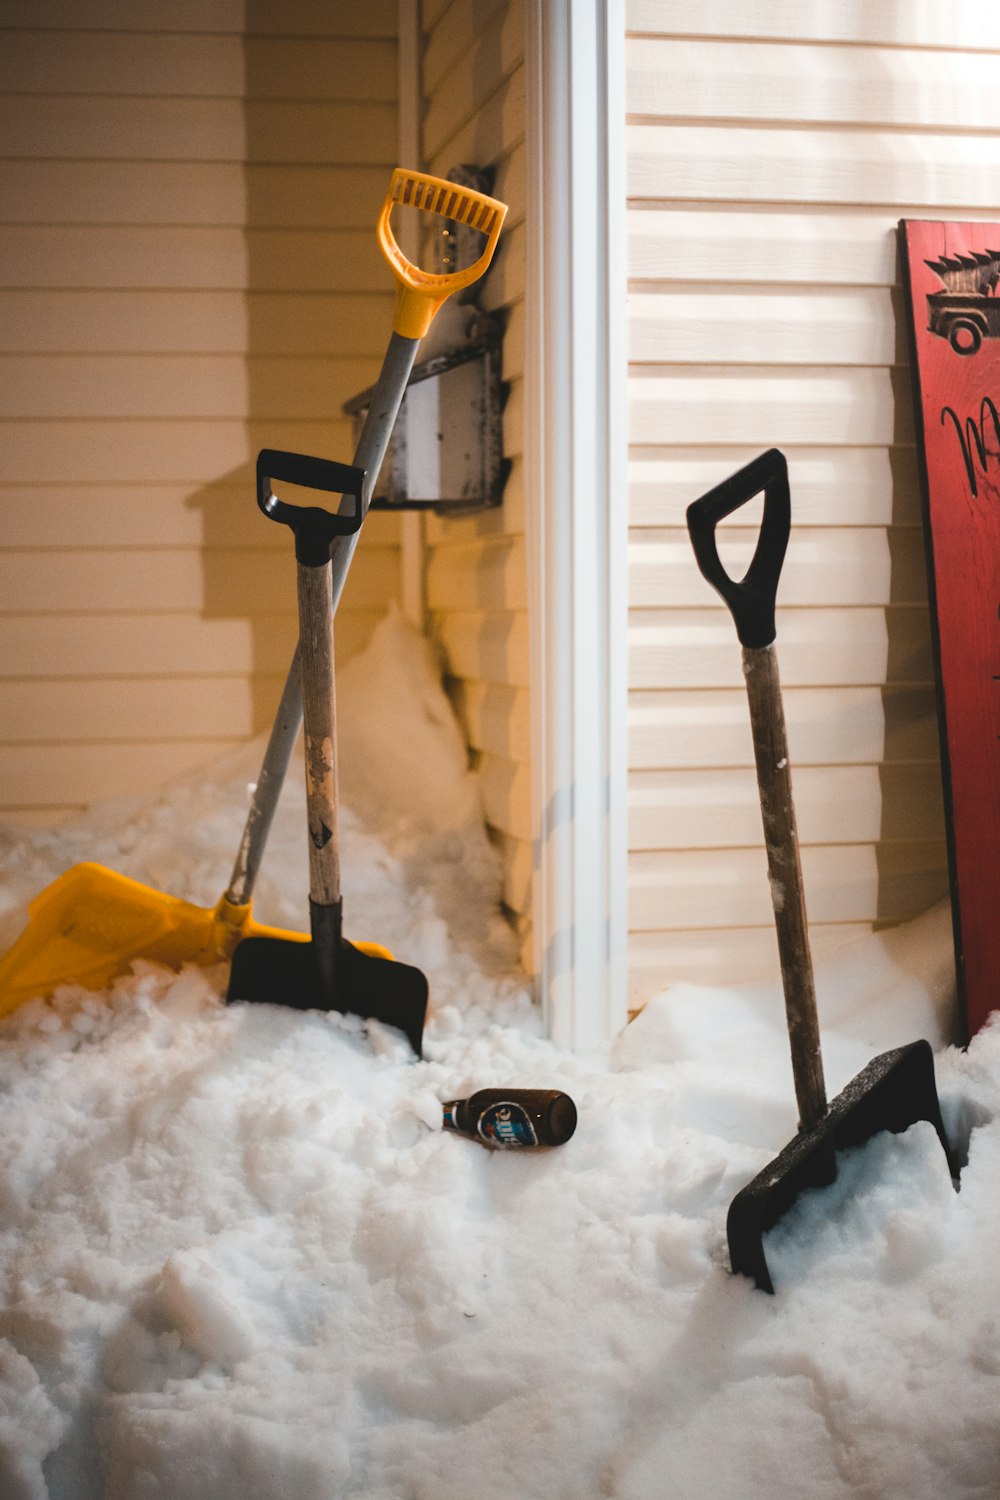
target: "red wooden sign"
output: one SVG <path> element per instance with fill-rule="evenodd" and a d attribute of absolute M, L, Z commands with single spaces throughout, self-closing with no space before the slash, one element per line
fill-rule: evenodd
<path fill-rule="evenodd" d="M 902 221 L 900 231 L 904 283 L 908 296 L 918 449 L 921 455 L 929 584 L 934 632 L 959 994 L 970 1036 L 1000 1004 L 1000 224 Z"/>

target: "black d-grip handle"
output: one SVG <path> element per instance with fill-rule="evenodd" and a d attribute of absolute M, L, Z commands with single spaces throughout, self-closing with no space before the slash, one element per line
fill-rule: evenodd
<path fill-rule="evenodd" d="M 305 566 L 322 566 L 330 561 L 330 547 L 335 537 L 350 534 L 359 530 L 363 520 L 362 491 L 366 475 L 365 470 L 337 462 L 285 451 L 264 449 L 259 453 L 256 470 L 258 506 L 268 518 L 289 526 L 295 534 L 296 559 Z M 354 510 L 345 513 L 331 512 L 317 506 L 296 506 L 281 500 L 272 493 L 272 483 L 276 480 L 307 488 L 337 493 L 355 498 Z"/>
<path fill-rule="evenodd" d="M 790 498 L 786 459 L 780 451 L 772 448 L 690 505 L 686 513 L 688 528 L 698 565 L 704 577 L 722 597 L 732 614 L 742 646 L 754 648 L 768 647 L 776 638 L 775 607 L 778 582 L 790 534 Z M 743 580 L 735 581 L 726 573 L 718 554 L 715 532 L 719 522 L 764 491 L 763 518 L 753 558 Z"/>

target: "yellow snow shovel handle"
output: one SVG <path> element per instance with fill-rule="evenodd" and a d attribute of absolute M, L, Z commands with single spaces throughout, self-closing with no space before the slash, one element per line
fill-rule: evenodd
<path fill-rule="evenodd" d="M 490 264 L 508 207 L 499 201 L 450 181 L 396 167 L 378 223 L 379 242 L 397 282 L 397 300 L 393 323 L 394 332 L 416 341 L 425 336 L 438 309 L 452 293 L 475 282 Z M 399 247 L 390 225 L 391 211 L 397 205 L 416 208 L 468 226 L 486 236 L 485 248 L 479 258 L 469 267 L 447 274 L 437 274 L 424 271 L 410 262 Z"/>

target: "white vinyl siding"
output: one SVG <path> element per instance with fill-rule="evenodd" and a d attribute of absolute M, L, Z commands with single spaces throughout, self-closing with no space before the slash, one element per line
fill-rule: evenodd
<path fill-rule="evenodd" d="M 504 857 L 504 899 L 525 937 L 525 958 L 530 968 L 531 827 L 529 669 L 522 460 L 523 444 L 525 167 L 524 16 L 522 0 L 425 0 L 422 6 L 424 114 L 422 136 L 425 169 L 441 176 L 462 163 L 495 170 L 493 193 L 509 206 L 495 261 L 482 291 L 481 304 L 504 319 L 503 378 L 509 388 L 504 414 L 504 454 L 512 462 L 501 508 L 465 518 L 429 518 L 426 528 L 426 583 L 430 634 L 442 649 L 448 684 L 479 770 L 488 826 Z"/>
<path fill-rule="evenodd" d="M 925 7 L 717 0 L 693 8 L 676 0 L 629 0 L 627 11 L 630 472 L 630 1003 L 635 1008 L 676 979 L 728 984 L 778 973 L 738 644 L 731 619 L 697 571 L 683 519 L 686 505 L 769 446 L 782 448 L 789 460 L 794 531 L 779 590 L 777 637 L 813 947 L 821 957 L 851 934 L 914 915 L 948 893 L 931 650 L 905 330 L 898 284 L 896 225 L 901 217 L 995 219 L 1000 205 L 1000 141 L 995 76 L 1000 27 L 967 1 L 933 14 Z M 750 558 L 760 503 L 722 527 L 723 557 L 737 577 Z"/>
<path fill-rule="evenodd" d="M 0 443 L 0 809 L 18 816 L 50 820 L 105 796 L 143 792 L 201 765 L 269 725 L 295 643 L 294 567 L 289 535 L 256 513 L 251 466 L 260 447 L 285 447 L 349 460 L 354 441 L 340 404 L 374 379 L 391 329 L 392 281 L 376 244 L 375 222 L 397 151 L 396 0 L 281 6 L 273 0 L 143 0 L 4 0 L 0 22 Z M 399 588 L 398 520 L 374 515 L 365 530 L 337 622 L 340 657 L 356 651 Z"/>

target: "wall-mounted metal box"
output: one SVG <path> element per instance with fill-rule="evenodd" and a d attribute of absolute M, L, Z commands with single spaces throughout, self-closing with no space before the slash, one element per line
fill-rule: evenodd
<path fill-rule="evenodd" d="M 491 329 L 455 350 L 437 356 L 415 366 L 402 403 L 386 458 L 375 484 L 373 506 L 382 509 L 431 509 L 438 514 L 465 514 L 499 505 L 510 464 L 503 456 L 502 413 L 507 390 L 501 378 L 501 343 L 499 333 Z M 371 387 L 343 405 L 343 412 L 353 418 L 358 436 L 372 395 Z"/>

